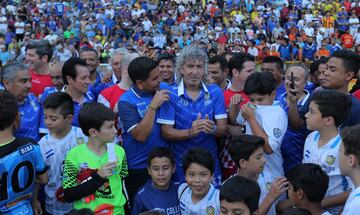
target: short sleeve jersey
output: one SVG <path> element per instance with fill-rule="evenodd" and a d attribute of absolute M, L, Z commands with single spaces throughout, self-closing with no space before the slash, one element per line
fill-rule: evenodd
<path fill-rule="evenodd" d="M 127 166 L 125 152 L 123 148 L 115 144 L 115 152 L 118 159 L 118 163 L 115 169 L 114 168 L 115 173 L 109 177 L 107 182 L 92 194 L 90 198 L 84 197 L 74 202 L 74 209 L 88 208 L 95 212 L 95 214 L 103 214 L 106 212 L 109 214 L 120 214 L 123 207 L 126 202 L 126 199 L 122 192 L 122 177 L 126 177 L 128 173 L 127 170 Z M 65 189 L 74 187 L 87 180 L 89 176 L 100 168 L 109 161 L 108 152 L 106 152 L 101 156 L 97 155 L 90 150 L 86 144 L 81 144 L 71 149 L 66 156 L 63 175 L 63 188 Z"/>
<path fill-rule="evenodd" d="M 17 137 L 27 137 L 37 141 L 40 139 L 39 133 L 40 129 L 40 123 L 42 116 L 42 109 L 37 97 L 30 93 L 26 98 L 24 103 L 19 105 L 20 121 L 20 128 L 17 129 L 15 135 Z"/>
<path fill-rule="evenodd" d="M 42 157 L 43 157 L 48 168 L 49 181 L 45 187 L 46 198 L 46 202 L 45 207 L 47 212 L 54 215 L 59 215 L 69 213 L 73 208 L 73 204 L 65 203 L 63 199 L 63 189 L 62 184 L 63 170 L 63 166 L 66 154 L 73 148 L 79 144 L 85 143 L 88 139 L 83 133 L 80 128 L 76 127 L 72 127 L 71 131 L 62 139 L 57 139 L 50 134 L 48 134 L 42 138 L 39 142 Z"/>
<path fill-rule="evenodd" d="M 165 215 L 180 215 L 180 209 L 178 197 L 177 195 L 179 184 L 177 183 L 170 182 L 170 187 L 166 190 L 160 190 L 153 186 L 150 179 L 144 186 L 140 188 L 134 198 L 134 203 L 132 209 L 132 215 L 137 215 L 142 212 L 149 211 L 158 211 Z"/>
<path fill-rule="evenodd" d="M 178 190 L 178 196 L 180 203 L 181 214 L 206 214 L 219 215 L 220 213 L 220 191 L 217 189 L 211 184 L 210 183 L 210 188 L 208 192 L 204 198 L 198 202 L 197 203 L 193 203 L 192 198 L 192 191 L 185 182 L 184 184 L 181 184 Z"/>
<path fill-rule="evenodd" d="M 272 154 L 264 154 L 267 161 L 264 168 L 264 172 L 271 175 L 275 178 L 279 177 L 284 175 L 283 166 L 283 160 L 280 149 L 288 124 L 288 119 L 286 114 L 284 110 L 280 106 L 275 104 L 266 106 L 258 105 L 256 106 L 255 115 L 256 119 L 259 124 L 264 130 L 268 137 L 268 141 L 273 152 Z M 245 122 L 246 134 L 253 134 L 253 133 L 248 122 Z M 242 116 L 240 112 L 237 119 L 240 125 Z"/>
<path fill-rule="evenodd" d="M 349 196 L 346 202 L 344 207 L 342 215 L 343 214 L 354 215 L 358 213 L 360 210 L 360 187 L 358 187 L 352 191 Z"/>
<path fill-rule="evenodd" d="M 157 122 L 160 124 L 171 125 L 176 129 L 182 130 L 191 128 L 193 122 L 197 117 L 199 112 L 203 120 L 207 114 L 209 119 L 214 121 L 227 118 L 222 90 L 216 84 L 206 85 L 203 83 L 199 94 L 197 100 L 193 101 L 191 97 L 187 95 L 183 81 L 181 81 L 179 85 L 173 84 L 168 87 L 170 99 L 161 106 Z M 216 141 L 213 135 L 202 132 L 196 136 L 190 139 L 179 141 L 173 141 L 171 147 L 174 154 L 177 166 L 176 175 L 176 180 L 183 181 L 184 175 L 181 166 L 182 157 L 186 154 L 188 150 L 196 146 L 204 148 L 208 150 L 213 154 L 215 162 L 215 184 L 221 184 L 221 174 Z"/>
<path fill-rule="evenodd" d="M 318 141 L 320 137 L 320 133 L 317 131 L 313 131 L 315 132 L 310 133 L 305 142 L 304 149 L 303 163 L 313 163 L 317 164 L 326 172 L 329 177 L 329 186 L 325 197 L 333 196 L 345 191 L 350 190 L 352 184 L 350 180 L 345 176 L 341 175 L 339 163 L 339 151 L 341 143 L 341 138 L 339 134 L 328 142 L 328 143 L 321 147 L 318 146 Z M 338 208 L 332 208 L 328 211 L 332 213 L 337 213 Z"/>
<path fill-rule="evenodd" d="M 0 210 L 0 214 L 12 215 L 23 214 L 32 214 L 32 209 L 30 203 L 34 187 L 36 175 L 43 175 L 46 171 L 46 167 L 40 152 L 40 147 L 33 140 L 26 138 L 17 138 L 10 143 L 0 146 Z"/>

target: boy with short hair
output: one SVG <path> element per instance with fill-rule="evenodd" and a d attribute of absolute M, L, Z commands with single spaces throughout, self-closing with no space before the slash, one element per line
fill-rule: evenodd
<path fill-rule="evenodd" d="M 220 215 L 232 214 L 253 215 L 257 211 L 259 203 L 260 193 L 260 188 L 258 184 L 254 181 L 250 179 L 238 175 L 232 177 L 225 181 L 220 190 Z"/>
<path fill-rule="evenodd" d="M 291 202 L 293 207 L 297 207 L 306 209 L 310 211 L 314 215 L 330 215 L 330 213 L 324 210 L 321 206 L 321 202 L 323 199 L 328 188 L 329 178 L 327 174 L 323 171 L 319 165 L 310 163 L 305 164 L 298 164 L 292 169 L 288 172 L 287 177 L 290 183 L 290 187 L 288 191 L 288 196 Z"/>
<path fill-rule="evenodd" d="M 181 214 L 208 214 L 219 215 L 220 207 L 219 194 L 219 190 L 215 188 L 216 187 L 210 183 L 214 178 L 215 162 L 211 154 L 208 150 L 198 147 L 194 148 L 190 149 L 184 157 L 182 163 L 185 176 L 186 183 L 181 184 L 178 191 L 178 196 L 180 203 Z"/>
<path fill-rule="evenodd" d="M 309 111 L 305 114 L 306 120 L 307 128 L 314 131 L 309 134 L 305 142 L 304 147 L 303 163 L 314 163 L 320 165 L 322 169 L 326 172 L 329 177 L 329 186 L 324 199 L 322 202 L 322 207 L 329 211 L 332 214 L 337 214 L 339 210 L 338 206 L 344 204 L 349 194 L 350 182 L 340 173 L 339 158 L 339 151 L 341 143 L 341 140 L 338 129 L 347 117 L 351 107 L 351 100 L 346 94 L 333 90 L 322 90 L 314 92 L 309 107 Z"/>
<path fill-rule="evenodd" d="M 44 159 L 49 171 L 49 181 L 45 188 L 46 198 L 45 205 L 45 209 L 47 213 L 55 215 L 60 215 L 68 213 L 73 209 L 73 204 L 71 204 L 64 202 L 63 197 L 62 176 L 63 164 L 66 154 L 73 148 L 79 144 L 87 142 L 88 138 L 83 133 L 80 128 L 71 125 L 73 119 L 74 111 L 73 102 L 71 96 L 63 92 L 56 92 L 48 96 L 43 103 L 45 124 L 50 133 L 43 137 L 39 142 L 42 156 Z M 35 190 L 35 196 L 37 196 L 37 192 Z M 36 198 L 33 199 L 36 203 Z"/>
<path fill-rule="evenodd" d="M 96 214 L 102 214 L 105 212 L 113 214 L 125 214 L 124 207 L 126 199 L 122 192 L 122 177 L 127 176 L 127 167 L 124 149 L 113 143 L 115 136 L 117 132 L 114 126 L 114 114 L 111 109 L 99 103 L 86 103 L 82 108 L 79 115 L 79 124 L 84 134 L 90 138 L 87 143 L 79 145 L 71 149 L 66 156 L 63 176 L 64 198 L 65 202 L 74 202 L 74 209 L 89 208 Z"/>
<path fill-rule="evenodd" d="M 341 131 L 342 142 L 340 148 L 339 163 L 340 161 L 340 169 L 342 174 L 350 177 L 355 187 L 350 194 L 346 202 L 343 210 L 343 214 L 354 214 L 359 213 L 360 209 L 360 140 L 360 125 L 355 125 L 357 126 L 347 127 Z"/>
<path fill-rule="evenodd" d="M 229 151 L 231 157 L 234 162 L 238 168 L 238 172 L 237 175 L 247 178 L 254 181 L 257 181 L 260 187 L 261 193 L 259 201 L 259 214 L 276 214 L 275 204 L 280 196 L 285 193 L 288 188 L 288 183 L 285 177 L 280 177 L 274 180 L 268 174 L 263 171 L 266 161 L 264 157 L 264 152 L 263 147 L 265 142 L 263 138 L 257 136 L 244 134 L 236 139 L 232 140 Z"/>
<path fill-rule="evenodd" d="M 32 209 L 30 203 L 35 182 L 43 184 L 46 184 L 48 180 L 45 163 L 41 156 L 40 149 L 38 145 L 32 139 L 26 138 L 16 138 L 13 136 L 13 132 L 19 124 L 19 117 L 17 100 L 13 95 L 6 91 L 0 91 L 0 175 L 0 214 L 8 215 L 17 214 L 32 214 Z"/>
<path fill-rule="evenodd" d="M 274 76 L 269 72 L 262 72 L 260 73 L 254 73 L 249 76 L 245 84 L 244 91 L 246 95 L 250 98 L 250 103 L 241 107 L 236 122 L 241 125 L 244 125 L 246 130 L 245 134 L 252 134 L 263 138 L 265 141 L 263 148 L 265 153 L 265 157 L 267 161 L 265 165 L 264 172 L 271 176 L 274 181 L 277 178 L 284 175 L 283 166 L 282 167 L 283 161 L 280 150 L 283 138 L 287 129 L 288 121 L 285 111 L 278 105 L 273 103 L 276 95 L 276 89 Z M 232 99 L 233 104 L 241 102 L 235 95 Z M 229 107 L 231 108 L 238 107 L 238 105 L 234 105 Z"/>
<path fill-rule="evenodd" d="M 134 202 L 132 210 L 132 215 L 137 215 L 142 212 L 149 211 L 158 211 L 167 214 L 180 215 L 180 210 L 179 201 L 177 197 L 178 183 L 171 182 L 172 175 L 175 171 L 175 161 L 172 154 L 168 148 L 162 147 L 158 147 L 151 150 L 148 156 L 147 162 L 148 166 L 148 171 L 151 178 L 144 186 L 140 188 L 134 198 Z"/>

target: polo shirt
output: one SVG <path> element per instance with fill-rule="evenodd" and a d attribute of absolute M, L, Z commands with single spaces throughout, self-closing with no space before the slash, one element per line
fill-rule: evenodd
<path fill-rule="evenodd" d="M 27 137 L 37 141 L 40 139 L 39 132 L 40 122 L 42 113 L 42 109 L 40 104 L 36 96 L 30 93 L 29 93 L 27 97 L 25 99 L 24 103 L 18 105 L 20 116 L 20 127 L 16 130 L 15 135 L 17 137 Z"/>
<path fill-rule="evenodd" d="M 147 155 L 153 148 L 158 147 L 166 147 L 167 143 L 163 139 L 161 135 L 160 125 L 156 123 L 156 119 L 159 113 L 157 111 L 154 122 L 152 131 L 148 137 L 145 142 L 138 141 L 132 136 L 130 132 L 134 128 L 138 125 L 145 115 L 149 105 L 153 99 L 153 95 L 142 91 L 135 86 L 134 86 L 122 95 L 119 101 L 118 105 L 119 117 L 118 121 L 122 130 L 123 146 L 125 150 L 129 169 L 145 169 L 147 166 Z"/>
<path fill-rule="evenodd" d="M 291 54 L 290 50 L 291 48 L 289 44 L 287 45 L 280 45 L 278 50 L 280 53 L 281 58 L 286 61 L 287 61 L 291 60 L 291 56 L 290 52 Z"/>
<path fill-rule="evenodd" d="M 205 85 L 203 82 L 197 100 L 194 101 L 186 92 L 183 80 L 182 79 L 179 85 L 173 84 L 168 87 L 170 99 L 161 106 L 157 121 L 159 124 L 172 125 L 175 129 L 182 130 L 191 128 L 192 122 L 196 120 L 198 113 L 200 113 L 203 120 L 206 114 L 209 116 L 209 119 L 214 121 L 219 119 L 223 119 L 227 118 L 222 90 L 216 84 Z M 171 141 L 171 148 L 174 154 L 177 167 L 175 175 L 175 180 L 184 181 L 184 175 L 182 167 L 182 158 L 187 152 L 189 150 L 194 147 L 201 147 L 210 151 L 215 161 L 215 170 L 214 174 L 215 184 L 218 185 L 221 183 L 221 172 L 219 163 L 217 146 L 215 138 L 212 134 L 207 134 L 203 132 L 190 139 L 178 141 Z"/>
<path fill-rule="evenodd" d="M 314 59 L 314 55 L 316 51 L 316 49 L 317 49 L 315 44 L 314 43 L 311 45 L 310 45 L 307 43 L 305 43 L 303 49 L 303 56 L 308 59 L 311 60 L 316 60 Z"/>
<path fill-rule="evenodd" d="M 300 129 L 294 130 L 289 126 L 286 131 L 281 147 L 281 153 L 284 161 L 283 165 L 285 173 L 286 173 L 296 165 L 302 162 L 304 142 L 309 132 L 306 127 L 305 123 Z M 306 106 L 310 100 L 310 94 L 306 89 L 305 91 L 306 95 L 303 99 L 298 101 L 298 105 L 297 106 L 299 111 L 303 110 Z M 287 93 L 283 93 L 285 94 L 281 95 L 278 101 L 280 105 L 287 114 L 289 109 L 287 102 Z"/>

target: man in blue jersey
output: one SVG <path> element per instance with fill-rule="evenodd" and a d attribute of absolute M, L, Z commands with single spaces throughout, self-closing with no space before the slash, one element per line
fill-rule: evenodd
<path fill-rule="evenodd" d="M 290 61 L 291 59 L 291 47 L 289 43 L 288 44 L 289 39 L 287 38 L 283 38 L 281 41 L 281 43 L 278 49 L 279 52 L 282 60 L 285 61 Z"/>
<path fill-rule="evenodd" d="M 72 57 L 65 62 L 62 69 L 62 78 L 65 85 L 62 91 L 68 93 L 72 97 L 74 104 L 74 109 L 73 126 L 79 127 L 78 119 L 78 115 L 83 104 L 96 101 L 93 94 L 89 90 L 90 81 L 89 76 L 90 78 L 90 73 L 88 69 L 85 61 L 81 59 L 76 57 Z"/>
<path fill-rule="evenodd" d="M 162 105 L 157 122 L 161 124 L 162 136 L 172 142 L 172 149 L 175 156 L 176 166 L 175 180 L 181 182 L 185 180 L 181 162 L 184 155 L 193 147 L 202 147 L 210 151 L 215 161 L 215 174 L 214 181 L 217 186 L 221 184 L 221 172 L 219 163 L 217 145 L 214 137 L 222 137 L 226 135 L 227 125 L 227 117 L 222 89 L 214 84 L 207 84 L 208 76 L 207 65 L 208 67 L 208 59 L 207 55 L 203 50 L 196 46 L 186 46 L 180 53 L 176 60 L 176 83 L 169 86 L 169 92 L 170 100 Z"/>
<path fill-rule="evenodd" d="M 156 147 L 166 146 L 166 142 L 162 139 L 160 131 L 160 125 L 156 121 L 158 114 L 158 110 L 163 103 L 169 99 L 168 90 L 159 90 L 160 82 L 160 71 L 157 62 L 147 57 L 138 57 L 129 64 L 128 71 L 129 76 L 133 83 L 132 88 L 122 95 L 118 104 L 119 122 L 123 130 L 123 146 L 125 150 L 128 163 L 128 170 L 129 176 L 125 180 L 125 184 L 131 201 L 138 189 L 145 184 L 149 177 L 147 169 L 147 157 L 149 152 Z"/>
<path fill-rule="evenodd" d="M 313 43 L 313 38 L 311 37 L 309 37 L 307 41 L 308 42 L 304 44 L 303 51 L 303 56 L 305 60 L 305 62 L 309 61 L 313 61 L 315 60 L 315 56 L 316 54 L 317 48 L 314 42 Z"/>
<path fill-rule="evenodd" d="M 8 215 L 27 214 L 33 214 L 30 203 L 36 178 L 37 183 L 46 184 L 48 180 L 45 163 L 41 155 L 39 146 L 32 140 L 28 138 L 15 138 L 13 135 L 13 130 L 17 125 L 19 118 L 17 99 L 14 95 L 6 91 L 0 91 L 0 175 L 0 214 Z"/>
<path fill-rule="evenodd" d="M 37 141 L 40 139 L 39 132 L 40 123 L 42 111 L 41 106 L 36 97 L 36 96 L 30 93 L 31 85 L 31 76 L 27 66 L 21 63 L 11 63 L 4 68 L 3 75 L 3 84 L 6 89 L 16 97 L 18 101 L 18 105 L 20 116 L 20 125 L 17 129 L 15 135 L 17 137 L 27 137 Z"/>

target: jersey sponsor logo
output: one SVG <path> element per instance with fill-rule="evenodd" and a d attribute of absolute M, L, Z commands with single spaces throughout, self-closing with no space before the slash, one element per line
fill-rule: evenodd
<path fill-rule="evenodd" d="M 208 206 L 206 209 L 206 211 L 207 215 L 214 215 L 215 213 L 215 208 L 212 206 Z"/>
<path fill-rule="evenodd" d="M 114 213 L 114 206 L 110 204 L 103 204 L 101 205 L 96 208 L 95 207 L 94 214 L 109 215 L 113 215 Z"/>
<path fill-rule="evenodd" d="M 32 151 L 34 148 L 32 144 L 27 144 L 29 145 L 26 145 L 19 149 L 20 153 L 20 155 L 23 155 L 27 153 Z"/>
<path fill-rule="evenodd" d="M 329 165 L 333 165 L 335 162 L 336 158 L 334 156 L 330 155 L 329 154 L 326 158 L 325 162 Z"/>
<path fill-rule="evenodd" d="M 179 106 L 183 106 L 184 107 L 188 106 L 188 101 L 186 99 L 180 98 L 178 101 Z"/>
<path fill-rule="evenodd" d="M 281 136 L 282 132 L 280 128 L 274 128 L 273 131 L 274 136 L 277 138 L 279 138 Z"/>

